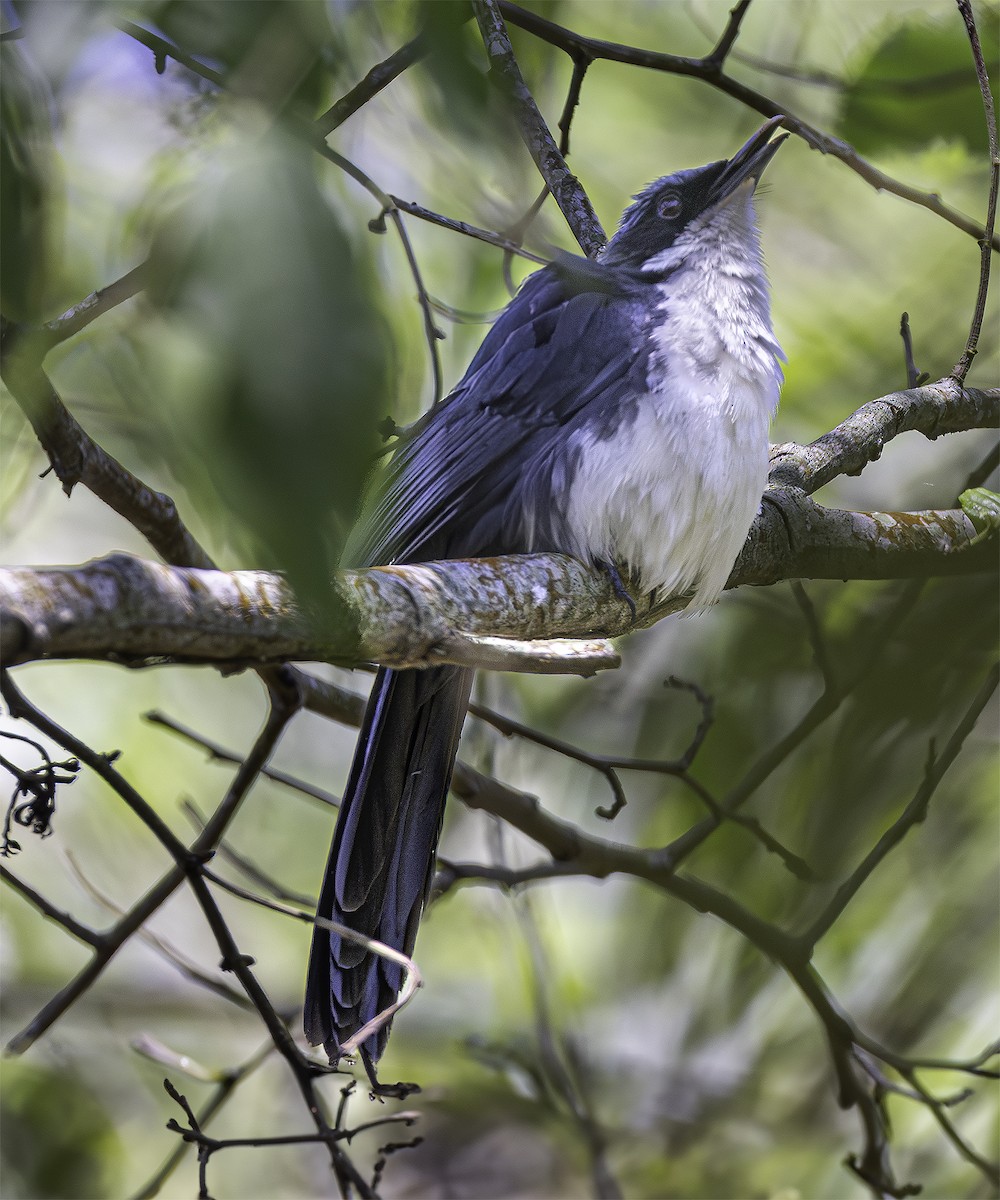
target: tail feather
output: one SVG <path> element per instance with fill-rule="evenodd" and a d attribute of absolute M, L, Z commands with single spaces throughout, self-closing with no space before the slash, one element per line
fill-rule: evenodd
<path fill-rule="evenodd" d="M 411 955 L 420 918 L 428 894 L 445 802 L 470 693 L 472 672 L 443 666 L 425 671 L 380 670 L 374 683 L 338 819 L 317 913 Z M 314 932 L 307 981 L 304 1027 L 310 1044 L 323 1044 L 334 1063 L 344 1042 L 395 1000 L 402 981 L 401 967 L 330 931 L 317 927 Z M 382 1055 L 388 1035 L 388 1024 L 365 1042 L 364 1049 L 373 1062 Z"/>

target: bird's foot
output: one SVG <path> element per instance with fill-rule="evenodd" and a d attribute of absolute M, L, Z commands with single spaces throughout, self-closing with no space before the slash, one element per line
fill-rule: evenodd
<path fill-rule="evenodd" d="M 401 1100 L 422 1090 L 418 1084 L 409 1082 L 400 1082 L 389 1084 L 382 1083 L 378 1080 L 375 1065 L 369 1054 L 362 1049 L 360 1055 L 364 1068 L 369 1080 L 371 1097 L 381 1100 L 392 1098 Z"/>
<path fill-rule="evenodd" d="M 616 596 L 627 604 L 631 613 L 634 622 L 637 617 L 636 602 L 628 590 L 616 565 L 613 561 L 603 560 L 596 560 L 596 565 L 607 573 L 612 583 Z"/>

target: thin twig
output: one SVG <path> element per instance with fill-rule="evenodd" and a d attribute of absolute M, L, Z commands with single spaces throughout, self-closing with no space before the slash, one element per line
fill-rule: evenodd
<path fill-rule="evenodd" d="M 822 630 L 813 603 L 800 580 L 791 580 L 792 594 L 804 619 L 814 660 L 824 682 L 824 690 L 837 691 L 836 677 L 833 671 Z"/>
<path fill-rule="evenodd" d="M 84 925 L 69 914 L 59 909 L 28 884 L 18 877 L 4 865 L 0 864 L 0 878 L 16 891 L 45 917 L 62 927 L 70 935 L 96 949 L 102 944 L 105 935 Z"/>
<path fill-rule="evenodd" d="M 8 1044 L 9 1053 L 22 1053 L 50 1028 L 97 980 L 121 948 L 145 923 L 189 876 L 186 861 L 184 866 L 176 864 L 110 929 L 105 932 L 91 959 L 36 1015 Z M 212 851 L 235 815 L 244 796 L 269 756 L 295 709 L 275 704 L 252 750 L 236 774 L 225 795 L 203 832 L 190 847 L 189 861 L 204 860 Z M 59 728 L 45 719 L 50 728 Z M 5 687 L 10 685 L 3 676 Z"/>
<path fill-rule="evenodd" d="M 311 910 L 316 907 L 315 897 L 294 892 L 280 884 L 276 879 L 230 845 L 227 839 L 223 837 L 218 844 L 217 854 L 219 858 L 228 862 L 247 878 L 257 886 L 265 888 L 276 899 Z M 184 812 L 198 829 L 202 830 L 206 823 L 205 817 L 189 798 L 181 804 Z"/>
<path fill-rule="evenodd" d="M 714 68 L 710 58 L 689 58 L 586 37 L 507 0 L 499 0 L 499 8 L 505 19 L 569 54 L 585 51 L 596 60 L 601 59 L 701 79 L 766 117 L 786 116 L 783 127 L 803 138 L 811 148 L 837 158 L 878 191 L 886 191 L 929 210 L 979 241 L 987 235 L 983 226 L 943 203 L 937 194 L 926 192 L 891 177 L 860 156 L 848 142 L 822 132 L 794 114 L 784 101 L 779 105 L 769 97 L 755 91 Z M 1000 237 L 992 233 L 991 246 L 1000 251 Z"/>
<path fill-rule="evenodd" d="M 981 257 L 979 286 L 965 351 L 951 374 L 959 383 L 963 383 L 976 353 L 988 296 L 991 264 L 991 248 L 996 218 L 997 202 L 1000 189 L 1000 143 L 998 139 L 996 116 L 987 71 L 973 11 L 970 0 L 956 0 L 965 25 L 971 46 L 984 109 L 991 168 L 990 173 L 990 184 L 985 231 L 980 241 Z"/>
<path fill-rule="evenodd" d="M 715 47 L 704 61 L 706 66 L 720 72 L 726 59 L 731 51 L 739 34 L 741 24 L 752 0 L 740 0 L 731 11 L 727 24 Z"/>
<path fill-rule="evenodd" d="M 231 988 L 218 978 L 207 973 L 164 938 L 144 927 L 136 931 L 138 937 L 189 980 L 244 1010 L 252 1008 L 245 995 Z M 114 902 L 89 879 L 71 852 L 67 850 L 66 857 L 77 880 L 91 898 L 120 919 L 125 915 L 126 910 Z"/>
<path fill-rule="evenodd" d="M 146 260 L 128 272 L 123 276 L 93 293 L 58 317 L 44 325 L 39 340 L 40 352 L 44 354 L 57 345 L 79 333 L 93 321 L 138 294 L 147 287 L 150 275 L 149 264 Z"/>
<path fill-rule="evenodd" d="M 426 32 L 423 30 L 412 39 L 367 72 L 363 79 L 315 120 L 316 129 L 325 137 L 331 133 L 400 75 L 404 71 L 427 55 L 431 47 Z"/>
<path fill-rule="evenodd" d="M 1000 664 L 994 664 L 941 754 L 930 757 L 921 784 L 896 821 L 889 827 L 847 880 L 839 887 L 830 902 L 802 935 L 802 942 L 810 951 L 839 918 L 855 895 L 890 851 L 894 849 L 914 826 L 925 819 L 930 801 L 938 785 L 958 755 L 965 741 L 1000 682 Z"/>
<path fill-rule="evenodd" d="M 341 1046 L 341 1055 L 348 1056 L 354 1054 L 363 1043 L 393 1018 L 400 1009 L 407 1005 L 423 983 L 421 974 L 414 960 L 392 947 L 337 922 L 260 896 L 238 886 L 205 868 L 204 877 L 239 898 L 289 917 L 323 928 L 359 945 L 365 949 L 400 966 L 404 972 L 404 982 L 395 1002 L 380 1012 Z"/>
<path fill-rule="evenodd" d="M 301 130 L 316 152 L 342 170 L 369 192 L 381 205 L 381 213 L 368 224 L 372 232 L 381 232 L 385 217 L 389 217 L 397 231 L 412 276 L 417 290 L 418 301 L 423 315 L 425 338 L 427 342 L 431 359 L 435 402 L 441 398 L 443 383 L 440 355 L 437 344 L 445 335 L 434 322 L 433 308 L 399 208 L 395 204 L 391 196 L 380 188 L 370 176 L 354 163 L 327 145 L 319 138 L 309 134 L 304 125 Z"/>
<path fill-rule="evenodd" d="M 569 168 L 522 77 L 497 0 L 471 0 L 491 66 L 491 76 L 502 84 L 513 108 L 521 135 L 538 170 L 585 254 L 592 257 L 605 243 L 607 238 L 588 197 Z"/>
<path fill-rule="evenodd" d="M 207 1101 L 196 1115 L 196 1121 L 199 1128 L 205 1128 L 234 1093 L 239 1084 L 274 1053 L 274 1045 L 269 1039 L 252 1055 L 237 1067 L 226 1072 Z M 153 1200 L 182 1161 L 193 1143 L 183 1140 L 178 1141 L 162 1165 L 146 1183 L 132 1196 L 130 1200 Z"/>
<path fill-rule="evenodd" d="M 237 765 L 242 761 L 241 756 L 157 710 L 151 710 L 143 714 L 145 720 L 166 729 L 206 751 L 210 760 Z M 261 772 L 265 777 L 333 808 L 339 807 L 339 798 L 327 791 L 274 767 L 266 766 Z"/>
<path fill-rule="evenodd" d="M 1000 1183 L 1000 1166 L 978 1154 L 975 1150 L 959 1133 L 947 1112 L 945 1103 L 931 1094 L 924 1086 L 913 1069 L 902 1069 L 901 1073 L 929 1110 L 945 1136 L 961 1157 L 975 1167 L 994 1188 Z"/>
<path fill-rule="evenodd" d="M 912 337 L 908 313 L 903 311 L 900 323 L 900 334 L 903 342 L 904 352 L 904 362 L 907 380 L 907 387 L 912 389 L 920 386 L 929 379 L 929 374 L 925 372 L 920 372 L 915 363 L 913 353 Z"/>
<path fill-rule="evenodd" d="M 884 618 L 872 631 L 867 645 L 858 654 L 854 671 L 842 679 L 837 690 L 825 690 L 792 728 L 758 758 L 724 797 L 720 807 L 727 814 L 740 809 L 774 772 L 826 721 L 834 715 L 849 696 L 872 671 L 889 645 L 891 633 L 896 632 L 914 606 L 925 585 L 925 580 L 915 580 L 904 587 Z M 667 860 L 677 865 L 686 858 L 718 828 L 719 819 L 710 818 L 693 826 L 675 839 L 663 852 Z"/>
<path fill-rule="evenodd" d="M 508 254 L 515 255 L 540 265 L 545 265 L 551 260 L 527 250 L 517 242 L 499 233 L 444 216 L 413 202 L 403 200 L 394 195 L 390 195 L 391 202 L 401 211 L 420 219 L 464 236 L 470 237 L 501 249 Z"/>

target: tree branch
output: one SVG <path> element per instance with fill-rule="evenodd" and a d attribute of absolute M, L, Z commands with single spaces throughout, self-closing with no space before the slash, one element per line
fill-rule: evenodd
<path fill-rule="evenodd" d="M 876 461 L 887 443 L 904 431 L 917 430 L 932 440 L 945 434 L 973 429 L 1000 427 L 1000 389 L 964 388 L 951 377 L 935 383 L 888 394 L 865 403 L 832 430 L 805 447 L 790 442 L 772 446 L 769 483 L 772 488 L 793 487 L 810 495 L 840 475 L 857 475 L 871 462 Z"/>
<path fill-rule="evenodd" d="M 521 75 L 500 10 L 495 0 L 473 0 L 473 8 L 481 30 L 493 77 L 504 89 L 512 105 L 522 137 L 539 171 L 585 254 L 592 258 L 608 239 L 587 195 L 569 168 Z"/>
<path fill-rule="evenodd" d="M 733 79 L 720 70 L 714 51 L 704 58 L 684 57 L 586 37 L 506 0 L 499 0 L 499 8 L 505 19 L 572 56 L 585 53 L 595 60 L 606 60 L 700 79 L 767 117 L 785 115 L 784 128 L 800 136 L 812 149 L 837 158 L 878 191 L 886 191 L 929 210 L 979 241 L 987 237 L 984 226 L 943 203 L 937 194 L 926 192 L 891 177 L 860 156 L 851 145 L 838 138 L 825 134 L 790 111 L 786 103 L 781 104 Z M 994 234 L 988 243 L 1000 252 L 1000 236 Z"/>
<path fill-rule="evenodd" d="M 343 572 L 331 586 L 331 612 L 348 614 L 342 622 L 304 612 L 281 575 L 260 571 L 223 572 L 171 567 L 121 553 L 74 568 L 0 568 L 0 652 L 9 666 L 45 658 L 105 659 L 139 667 L 165 661 L 259 665 L 291 661 L 327 661 L 350 666 L 372 661 L 395 667 L 425 667 L 444 663 L 532 673 L 587 674 L 618 666 L 617 653 L 603 640 L 558 640 L 616 636 L 654 623 L 684 605 L 686 597 L 641 597 L 636 620 L 609 580 L 566 555 L 544 554 L 395 566 Z M 823 508 L 794 488 L 765 492 L 763 506 L 727 586 L 774 584 L 784 579 L 823 578 L 885 579 L 988 571 L 996 567 L 991 539 L 975 543 L 976 529 L 960 509 L 911 513 L 861 513 Z"/>

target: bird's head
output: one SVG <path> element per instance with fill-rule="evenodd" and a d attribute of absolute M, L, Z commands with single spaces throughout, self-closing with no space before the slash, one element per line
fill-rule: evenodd
<path fill-rule="evenodd" d="M 765 168 L 787 135 L 770 140 L 784 117 L 776 116 L 761 127 L 731 159 L 714 162 L 699 168 L 682 170 L 658 180 L 636 196 L 634 202 L 624 213 L 618 230 L 599 256 L 604 264 L 656 271 L 658 265 L 669 266 L 668 261 L 686 257 L 686 251 L 724 239 L 738 239 L 742 234 L 755 241 L 751 207 L 753 192 Z M 669 254 L 675 247 L 678 254 Z"/>

